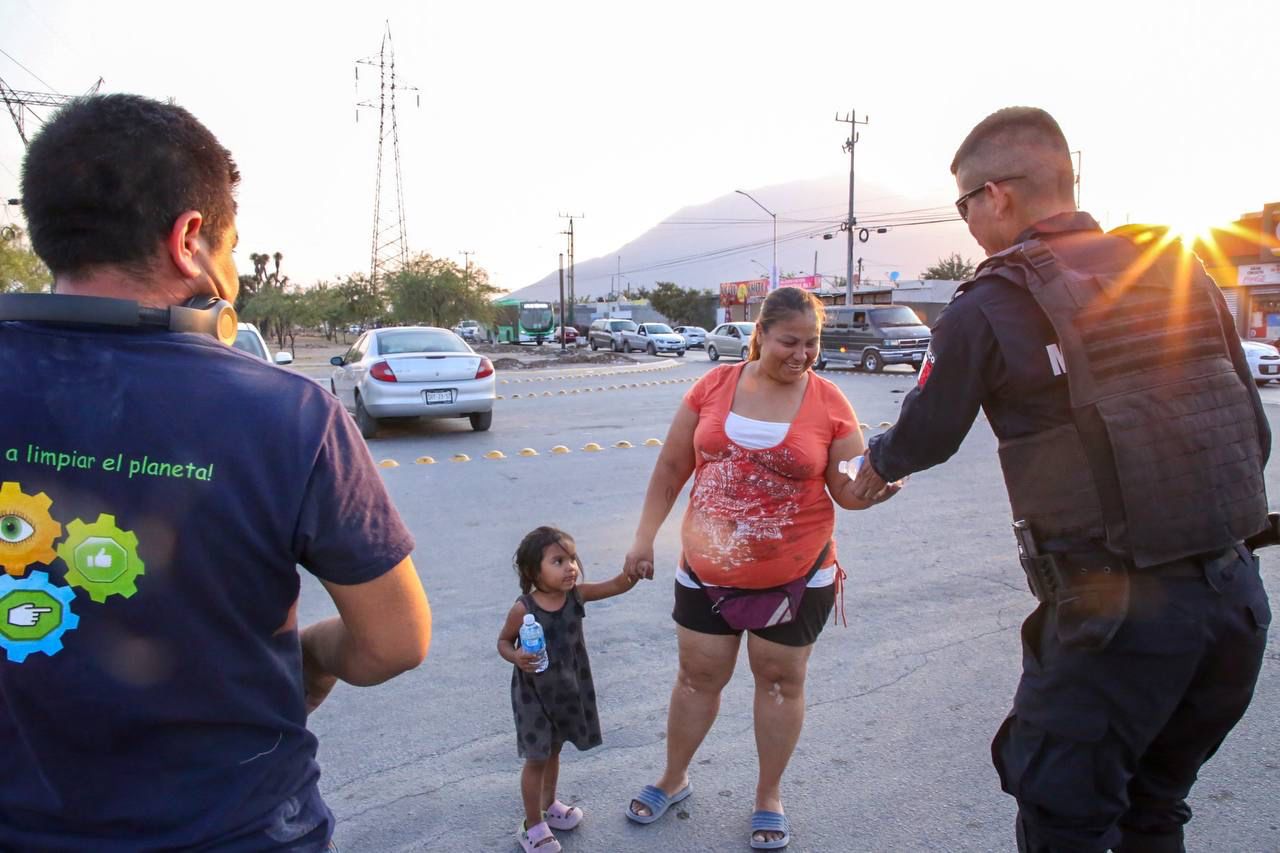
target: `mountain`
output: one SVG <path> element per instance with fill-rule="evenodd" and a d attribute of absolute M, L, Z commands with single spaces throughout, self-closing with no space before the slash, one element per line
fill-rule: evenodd
<path fill-rule="evenodd" d="M 720 283 L 767 277 L 772 253 L 772 221 L 761 209 L 735 192 L 683 208 L 626 244 L 597 257 L 576 262 L 576 296 L 607 296 L 614 282 L 620 255 L 624 286 L 651 288 L 658 281 L 673 281 L 684 287 L 717 290 Z M 954 251 L 978 260 L 981 253 L 948 202 L 908 198 L 874 184 L 858 185 L 858 211 L 859 226 L 869 228 L 869 241 L 854 244 L 855 274 L 858 257 L 864 258 L 863 281 L 886 281 L 895 270 L 903 280 L 918 278 L 923 270 Z M 749 193 L 778 214 L 778 263 L 780 274 L 812 274 L 816 268 L 833 287 L 835 275 L 844 278 L 846 267 L 846 235 L 838 229 L 847 212 L 848 178 L 833 176 L 753 189 Z M 558 296 L 558 270 L 509 294 L 517 298 L 555 300 Z M 876 233 L 877 226 L 889 228 L 886 233 Z"/>

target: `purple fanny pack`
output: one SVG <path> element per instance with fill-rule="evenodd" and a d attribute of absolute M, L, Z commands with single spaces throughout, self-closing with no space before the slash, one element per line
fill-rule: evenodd
<path fill-rule="evenodd" d="M 730 587 L 705 586 L 686 563 L 685 570 L 693 581 L 708 595 L 714 612 L 721 616 L 733 630 L 756 630 L 790 623 L 796 615 L 809 581 L 821 567 L 830 547 L 829 542 L 811 568 L 805 575 L 780 586 L 762 589 L 745 589 Z"/>

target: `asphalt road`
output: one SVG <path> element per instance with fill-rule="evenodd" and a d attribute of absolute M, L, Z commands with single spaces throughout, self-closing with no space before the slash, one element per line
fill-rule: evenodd
<path fill-rule="evenodd" d="M 591 580 L 619 571 L 657 451 L 642 442 L 663 436 L 684 391 L 710 366 L 700 353 L 647 372 L 545 371 L 502 374 L 493 429 L 473 434 L 464 421 L 399 424 L 369 443 L 373 458 L 398 462 L 382 475 L 418 541 L 415 558 L 433 606 L 435 638 L 421 668 L 375 689 L 340 686 L 310 721 L 321 741 L 322 792 L 340 820 L 336 840 L 343 851 L 517 851 L 515 835 L 522 813 L 509 691 L 510 667 L 495 652 L 496 633 L 518 590 L 510 558 L 522 534 L 543 522 L 574 534 Z M 989 740 L 1009 707 L 1019 670 L 1018 624 L 1034 605 L 1018 570 L 991 428 L 981 418 L 955 458 L 940 468 L 917 475 L 894 501 L 867 512 L 838 512 L 837 541 L 849 577 L 846 627 L 828 627 L 817 644 L 809 670 L 806 727 L 783 784 L 786 809 L 794 825 L 792 851 L 1012 851 L 1013 801 L 1001 792 L 989 758 Z M 565 851 L 737 851 L 746 850 L 755 776 L 750 673 L 744 659 L 723 697 L 721 712 L 691 771 L 694 795 L 653 826 L 632 826 L 623 815 L 625 804 L 663 765 L 666 702 L 676 668 L 671 583 L 686 490 L 658 539 L 659 579 L 588 609 L 587 629 L 605 744 L 584 754 L 565 748 L 559 798 L 586 809 L 584 825 L 559 835 Z M 1190 802 L 1197 815 L 1188 829 L 1188 850 L 1280 852 L 1280 656 L 1273 636 L 1253 707 L 1220 752 L 1205 768 Z M 829 372 L 874 434 L 879 423 L 893 421 L 912 375 Z M 334 611 L 319 584 L 305 579 L 300 615 L 305 623 Z M 1280 587 L 1275 558 L 1263 562 L 1271 587 Z M 1269 404 L 1273 430 L 1280 434 L 1280 409 Z M 1273 500 L 1280 500 L 1274 469 L 1267 476 Z M 584 453 L 588 441 L 605 449 Z M 508 458 L 484 459 L 494 449 Z M 1264 394 L 1280 405 L 1279 390 Z"/>

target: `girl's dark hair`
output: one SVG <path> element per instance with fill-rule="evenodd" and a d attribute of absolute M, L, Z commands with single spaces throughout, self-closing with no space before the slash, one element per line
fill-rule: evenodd
<path fill-rule="evenodd" d="M 545 525 L 534 529 L 525 535 L 516 550 L 513 559 L 513 565 L 519 580 L 522 593 L 528 595 L 536 588 L 545 549 L 554 544 L 561 544 L 565 541 L 573 542 L 573 536 L 557 528 Z"/>
<path fill-rule="evenodd" d="M 775 323 L 785 319 L 795 313 L 808 312 L 812 313 L 821 327 L 826 309 L 816 296 L 801 288 L 795 287 L 780 287 L 768 294 L 760 309 L 749 345 L 748 361 L 760 359 L 761 337 Z"/>

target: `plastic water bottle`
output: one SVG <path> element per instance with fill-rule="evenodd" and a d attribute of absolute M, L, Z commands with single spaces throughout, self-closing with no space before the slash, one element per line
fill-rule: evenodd
<path fill-rule="evenodd" d="M 544 632 L 542 627 L 532 614 L 526 614 L 523 618 L 523 623 L 519 631 L 520 643 L 524 651 L 538 656 L 538 664 L 534 672 L 540 673 L 546 670 L 549 664 Z"/>
<path fill-rule="evenodd" d="M 843 474 L 847 474 L 852 479 L 856 478 L 864 462 L 864 457 L 861 455 L 846 461 L 840 461 L 838 464 L 838 471 Z"/>

